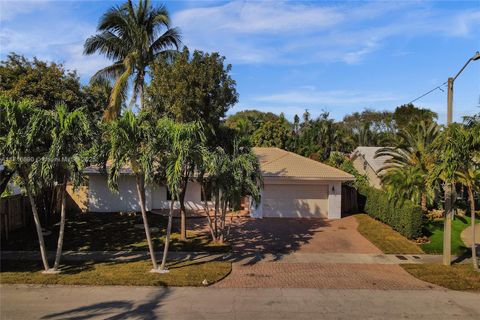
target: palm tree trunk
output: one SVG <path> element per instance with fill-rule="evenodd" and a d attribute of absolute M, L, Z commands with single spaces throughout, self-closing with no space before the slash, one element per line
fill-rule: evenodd
<path fill-rule="evenodd" d="M 471 218 L 472 238 L 472 248 L 471 246 L 472 254 L 472 258 L 474 270 L 479 270 L 478 259 L 477 260 L 476 249 L 475 228 L 475 202 L 472 188 L 470 185 L 468 188 L 468 192 L 470 203 Z"/>
<path fill-rule="evenodd" d="M 56 271 L 58 269 L 60 262 L 61 255 L 63 246 L 64 234 L 65 226 L 66 204 L 66 191 L 67 177 L 68 176 L 64 175 L 63 184 L 61 190 L 61 214 L 60 227 L 57 245 L 56 255 L 53 269 Z"/>
<path fill-rule="evenodd" d="M 138 194 L 140 207 L 146 235 L 147 241 L 152 262 L 153 270 L 157 270 L 157 263 L 154 250 L 153 245 L 151 238 L 149 226 L 145 206 L 145 198 L 144 181 L 143 176 L 137 174 L 136 177 L 137 190 Z"/>
<path fill-rule="evenodd" d="M 216 238 L 215 235 L 211 218 L 209 212 L 208 200 L 207 199 L 205 189 L 202 183 L 201 190 L 203 195 L 204 201 L 204 209 L 206 214 L 208 226 L 212 237 L 212 241 L 216 242 Z"/>
<path fill-rule="evenodd" d="M 39 242 L 41 256 L 45 271 L 49 272 L 49 266 L 46 251 L 43 235 L 40 221 L 34 197 L 31 190 L 28 180 L 28 178 L 24 173 L 23 178 L 24 182 L 27 193 L 31 206 L 37 233 L 38 238 Z"/>
<path fill-rule="evenodd" d="M 180 239 L 182 240 L 186 240 L 186 213 L 185 202 L 184 204 L 185 199 L 186 189 L 188 181 L 186 182 L 185 182 L 183 187 L 180 191 L 179 197 L 180 205 L 181 226 L 180 235 Z"/>
<path fill-rule="evenodd" d="M 174 200 L 175 202 L 173 195 L 171 201 L 169 214 L 167 228 L 167 232 L 165 240 L 164 249 L 162 258 L 162 262 L 160 268 L 161 271 L 165 272 L 167 271 L 166 267 L 166 263 L 169 247 L 170 238 L 171 234 L 172 222 L 173 218 Z"/>
<path fill-rule="evenodd" d="M 421 196 L 421 209 L 424 214 L 427 213 L 427 197 L 426 193 L 422 193 Z"/>
<path fill-rule="evenodd" d="M 228 204 L 226 200 L 225 199 L 222 205 L 222 214 L 221 218 L 220 243 L 223 243 L 225 239 L 225 229 L 226 222 L 225 224 L 227 209 L 227 204 Z"/>
<path fill-rule="evenodd" d="M 215 238 L 217 241 L 218 235 L 218 215 L 220 203 L 219 191 L 217 189 L 215 196 L 215 200 L 214 219 L 214 226 Z"/>

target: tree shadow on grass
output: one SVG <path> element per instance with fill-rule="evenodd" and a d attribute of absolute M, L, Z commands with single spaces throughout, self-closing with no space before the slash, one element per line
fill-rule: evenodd
<path fill-rule="evenodd" d="M 43 316 L 41 319 L 89 319 L 98 318 L 114 320 L 129 319 L 160 319 L 157 311 L 162 307 L 162 301 L 170 294 L 170 290 L 167 288 L 162 288 L 148 300 L 142 303 L 137 305 L 131 300 L 120 300 L 97 303 L 76 308 Z"/>

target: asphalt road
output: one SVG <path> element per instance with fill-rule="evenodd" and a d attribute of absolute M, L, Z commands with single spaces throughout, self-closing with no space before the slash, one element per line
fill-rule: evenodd
<path fill-rule="evenodd" d="M 346 290 L 332 289 L 249 289 L 189 288 L 126 287 L 112 286 L 97 287 L 77 286 L 54 286 L 0 285 L 0 316 L 1 320 L 12 319 L 194 319 L 249 319 L 388 319 L 480 319 L 480 294 L 442 290 L 377 290 L 355 289 Z"/>

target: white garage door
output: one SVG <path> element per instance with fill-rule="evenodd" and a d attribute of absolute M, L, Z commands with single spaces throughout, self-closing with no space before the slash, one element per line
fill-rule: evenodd
<path fill-rule="evenodd" d="M 299 184 L 285 185 L 265 184 L 262 201 L 263 205 L 263 217 L 326 217 L 328 213 L 328 185 L 315 185 Z"/>

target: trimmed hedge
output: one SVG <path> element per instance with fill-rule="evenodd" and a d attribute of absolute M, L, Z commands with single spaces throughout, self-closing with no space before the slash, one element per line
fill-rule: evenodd
<path fill-rule="evenodd" d="M 365 198 L 359 200 L 363 202 L 358 204 L 361 209 L 363 204 L 363 211 L 372 217 L 388 225 L 401 234 L 409 239 L 416 239 L 422 235 L 422 211 L 420 206 L 416 205 L 409 200 L 405 200 L 402 204 L 391 201 L 385 192 L 369 186 L 362 186 L 358 191 L 360 195 Z"/>

